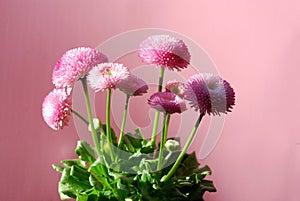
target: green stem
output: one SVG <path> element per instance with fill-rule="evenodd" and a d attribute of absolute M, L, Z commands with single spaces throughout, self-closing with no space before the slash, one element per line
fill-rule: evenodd
<path fill-rule="evenodd" d="M 112 139 L 111 132 L 110 119 L 110 115 L 111 99 L 111 89 L 109 89 L 107 90 L 107 94 L 106 111 L 106 133 L 109 147 L 110 151 L 111 160 L 114 161 L 114 151 Z"/>
<path fill-rule="evenodd" d="M 121 128 L 120 134 L 119 136 L 118 147 L 119 149 L 121 145 L 123 140 L 124 131 L 126 122 L 127 114 L 128 106 L 130 95 L 128 95 L 127 94 L 126 99 L 124 110 L 123 118 Z"/>
<path fill-rule="evenodd" d="M 157 134 L 158 124 L 160 113 L 159 111 L 156 111 L 155 116 L 153 128 L 152 134 L 152 138 L 151 143 L 154 148 L 156 144 L 156 138 Z M 159 79 L 158 92 L 161 92 L 162 90 L 162 86 L 163 82 L 164 72 L 165 68 L 164 67 L 160 67 Z"/>
<path fill-rule="evenodd" d="M 163 146 L 162 148 L 164 149 L 167 139 L 168 134 L 168 130 L 170 121 L 170 114 L 167 114 L 166 119 L 164 130 L 163 133 L 164 131 Z M 161 160 L 161 165 L 163 165 L 164 164 Z"/>
<path fill-rule="evenodd" d="M 183 158 L 195 135 L 201 121 L 204 115 L 204 113 L 200 114 L 198 119 L 185 145 L 179 156 L 171 169 L 168 173 L 168 174 L 163 177 L 162 176 L 161 182 L 165 182 L 170 179 L 175 172 L 179 166 Z"/>
<path fill-rule="evenodd" d="M 162 87 L 164 75 L 164 72 L 165 68 L 164 67 L 160 67 L 159 79 L 158 92 L 161 92 L 162 91 Z"/>
<path fill-rule="evenodd" d="M 101 148 L 103 148 L 104 147 L 100 145 L 100 139 L 98 139 L 97 132 L 95 129 L 90 103 L 88 89 L 87 84 L 86 77 L 79 79 L 81 80 L 84 91 L 84 94 L 86 105 L 88 116 L 89 122 L 91 129 L 92 136 L 95 148 L 99 158 L 101 164 L 104 164 L 105 162 L 103 158 L 103 153 Z M 108 176 L 107 170 L 105 166 L 101 165 L 101 169 L 104 176 L 107 178 Z M 99 122 L 100 132 L 100 138 L 102 134 L 103 136 L 103 129 L 101 123 L 102 122 Z M 103 144 L 102 142 L 101 144 Z M 112 188 L 111 186 L 110 188 Z"/>
<path fill-rule="evenodd" d="M 165 133 L 165 138 L 164 145 L 166 143 L 167 135 L 168 135 L 168 131 L 170 120 L 170 114 L 167 114 L 166 120 Z"/>
<path fill-rule="evenodd" d="M 170 114 L 164 114 L 163 121 L 163 126 L 160 145 L 159 154 L 157 169 L 158 170 L 160 170 L 162 165 L 163 159 L 163 154 L 164 148 L 166 141 L 167 137 L 168 129 L 170 118 Z"/>
<path fill-rule="evenodd" d="M 90 103 L 88 91 L 86 77 L 82 78 L 81 79 L 82 85 L 84 90 L 84 94 L 86 105 L 88 116 L 89 122 L 91 129 L 92 136 L 93 140 L 98 156 L 102 155 L 101 154 L 100 148 L 99 146 L 99 142 L 96 131 L 94 126 L 92 114 Z M 100 126 L 101 128 L 101 125 Z"/>
<path fill-rule="evenodd" d="M 156 139 L 158 127 L 158 123 L 160 114 L 160 112 L 156 110 L 155 115 L 153 128 L 152 135 L 151 143 L 154 148 L 156 145 Z"/>
<path fill-rule="evenodd" d="M 140 128 L 138 128 L 135 130 L 138 135 L 144 140 L 145 139 L 143 134 Z"/>
<path fill-rule="evenodd" d="M 73 113 L 85 123 L 85 124 L 89 125 L 89 121 L 85 119 L 82 115 L 73 109 L 71 109 L 72 114 Z"/>

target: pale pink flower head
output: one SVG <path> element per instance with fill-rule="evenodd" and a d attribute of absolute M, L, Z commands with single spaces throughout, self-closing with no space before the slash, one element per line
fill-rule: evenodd
<path fill-rule="evenodd" d="M 65 90 L 66 89 L 55 89 L 49 93 L 44 99 L 42 106 L 42 114 L 45 121 L 51 128 L 55 130 L 59 130 L 63 128 L 65 126 L 67 126 L 70 118 L 72 105 L 71 98 Z"/>
<path fill-rule="evenodd" d="M 159 111 L 166 113 L 166 114 L 181 113 L 187 109 L 186 106 L 185 101 L 181 98 L 175 94 L 171 92 L 157 92 L 153 94 L 148 101 L 148 104 L 153 108 Z"/>
<path fill-rule="evenodd" d="M 225 113 L 230 112 L 235 103 L 235 94 L 233 89 L 228 82 L 223 79 L 217 75 L 212 74 L 208 73 L 204 73 L 202 74 L 196 74 L 189 78 L 185 86 L 185 98 L 190 101 L 191 107 L 203 114 L 207 113 L 208 114 L 216 115 L 220 115 L 220 113 Z"/>
<path fill-rule="evenodd" d="M 179 71 L 185 68 L 189 65 L 190 61 L 190 54 L 186 45 L 183 41 L 168 35 L 154 35 L 149 37 L 141 43 L 140 48 L 138 51 L 138 55 L 142 58 L 142 61 L 148 64 L 154 64 L 162 66 L 167 68 L 171 70 L 175 69 Z"/>
<path fill-rule="evenodd" d="M 138 77 L 130 73 L 128 77 L 125 79 L 121 80 L 117 87 L 126 94 L 130 96 L 139 96 L 145 94 L 143 93 L 147 93 L 148 87 L 147 83 L 145 81 Z"/>
<path fill-rule="evenodd" d="M 52 76 L 52 81 L 56 88 L 73 87 L 74 83 L 79 79 L 84 77 L 93 67 L 101 63 L 109 61 L 108 60 L 107 56 L 100 52 L 94 49 L 86 47 L 81 47 L 69 50 L 68 50 L 59 60 L 54 68 Z"/>
<path fill-rule="evenodd" d="M 92 68 L 87 77 L 87 79 L 91 88 L 95 90 L 96 92 L 100 91 L 104 91 L 108 89 L 114 89 L 122 80 L 127 78 L 129 75 L 129 71 L 127 67 L 122 64 L 116 63 L 102 63 Z"/>
<path fill-rule="evenodd" d="M 171 81 L 167 82 L 167 83 L 165 87 L 166 91 L 169 92 L 175 93 L 177 95 L 182 98 L 184 97 L 184 83 L 174 80 L 175 81 Z"/>

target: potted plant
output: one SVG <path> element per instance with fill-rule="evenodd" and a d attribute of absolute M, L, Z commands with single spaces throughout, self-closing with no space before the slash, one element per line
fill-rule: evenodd
<path fill-rule="evenodd" d="M 194 153 L 186 153 L 195 135 L 201 121 L 205 115 L 217 115 L 230 112 L 235 102 L 235 94 L 230 84 L 218 75 L 204 73 L 193 75 L 184 83 L 176 81 L 170 81 L 163 85 L 165 69 L 180 71 L 188 66 L 190 62 L 190 54 L 186 45 L 183 41 L 168 35 L 155 35 L 149 37 L 141 43 L 138 55 L 146 64 L 155 64 L 160 68 L 158 87 L 157 91 L 148 98 L 148 105 L 156 111 L 151 139 L 145 138 L 140 128 L 130 133 L 125 133 L 125 129 L 128 105 L 132 98 L 146 94 L 148 90 L 148 84 L 140 78 L 132 74 L 128 68 L 122 64 L 109 62 L 107 56 L 95 49 L 84 47 L 68 50 L 57 63 L 53 71 L 52 80 L 55 87 L 45 98 L 42 107 L 42 113 L 45 121 L 53 130 L 61 130 L 67 125 L 71 115 L 73 114 L 80 118 L 86 125 L 90 132 L 93 140 L 93 146 L 84 141 L 78 141 L 75 152 L 79 158 L 61 161 L 61 165 L 53 165 L 54 169 L 61 173 L 58 189 L 61 200 L 66 200 L 74 198 L 79 201 L 118 200 L 135 201 L 176 200 L 201 201 L 205 192 L 216 192 L 212 181 L 205 179 L 212 172 L 208 166 L 200 166 Z M 186 102 L 199 114 L 185 144 L 181 146 L 180 139 L 168 137 L 168 130 L 171 117 L 175 112 L 179 114 L 188 110 Z M 121 90 L 126 98 L 123 119 L 120 131 L 117 135 L 110 123 L 111 105 L 111 92 L 117 89 Z M 105 121 L 95 118 L 92 114 L 88 92 L 89 87 L 96 92 L 107 91 L 106 112 Z M 74 85 L 79 80 L 82 84 L 88 117 L 84 117 L 73 108 L 71 98 Z M 162 121 L 161 140 L 157 139 L 159 121 Z"/>

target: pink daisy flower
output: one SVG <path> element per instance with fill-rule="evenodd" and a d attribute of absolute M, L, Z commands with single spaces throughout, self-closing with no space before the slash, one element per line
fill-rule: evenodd
<path fill-rule="evenodd" d="M 132 74 L 128 74 L 130 75 L 125 79 L 121 80 L 117 87 L 126 94 L 132 96 L 139 96 L 145 94 L 143 93 L 147 93 L 148 87 L 147 83 L 145 81 L 138 77 Z"/>
<path fill-rule="evenodd" d="M 55 89 L 49 93 L 44 99 L 42 106 L 42 114 L 45 121 L 51 128 L 55 130 L 59 130 L 68 125 L 71 113 L 71 109 L 72 105 L 70 95 L 68 95 L 66 91 L 63 89 Z"/>
<path fill-rule="evenodd" d="M 149 37 L 141 43 L 140 48 L 138 51 L 138 55 L 142 58 L 142 61 L 148 64 L 154 64 L 166 67 L 171 70 L 175 69 L 179 71 L 187 67 L 190 62 L 190 54 L 186 45 L 183 41 L 168 35 L 154 35 Z"/>
<path fill-rule="evenodd" d="M 182 98 L 184 97 L 184 83 L 174 80 L 175 81 L 171 81 L 167 82 L 167 83 L 165 87 L 166 91 L 169 92 L 175 93 L 177 95 Z"/>
<path fill-rule="evenodd" d="M 148 101 L 148 104 L 153 108 L 159 111 L 169 114 L 177 113 L 181 113 L 187 109 L 186 106 L 185 101 L 181 98 L 175 94 L 170 92 L 157 92 L 152 95 Z"/>
<path fill-rule="evenodd" d="M 79 79 L 84 77 L 91 69 L 93 67 L 101 63 L 109 61 L 108 60 L 107 56 L 100 52 L 94 49 L 86 47 L 81 47 L 69 50 L 68 50 L 60 59 L 57 63 L 53 71 L 52 77 L 52 81 L 54 85 L 58 88 L 68 87 L 72 87 L 75 82 Z"/>
<path fill-rule="evenodd" d="M 90 87 L 96 91 L 97 92 L 115 88 L 119 83 L 121 81 L 129 76 L 129 71 L 127 67 L 122 64 L 114 63 L 102 63 L 92 68 L 87 77 Z"/>
<path fill-rule="evenodd" d="M 206 113 L 214 115 L 220 115 L 220 113 L 225 113 L 230 112 L 235 103 L 235 94 L 233 89 L 228 82 L 223 79 L 217 75 L 206 73 L 202 74 L 196 74 L 189 78 L 185 86 L 185 98 L 190 101 L 191 106 L 197 111 L 199 110 L 200 113 Z"/>

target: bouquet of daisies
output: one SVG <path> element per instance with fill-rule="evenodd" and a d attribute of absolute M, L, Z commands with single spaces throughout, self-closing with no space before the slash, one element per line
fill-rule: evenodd
<path fill-rule="evenodd" d="M 194 74 L 184 83 L 177 81 L 168 81 L 163 88 L 165 70 L 175 70 L 180 71 L 188 67 L 190 63 L 190 54 L 186 45 L 183 41 L 168 35 L 153 35 L 142 42 L 137 53 L 144 63 L 157 65 L 160 70 L 158 77 L 158 91 L 148 97 L 148 106 L 156 110 L 151 138 L 146 138 L 139 128 L 129 133 L 125 133 L 126 120 L 129 101 L 136 96 L 147 95 L 148 85 L 143 79 L 132 74 L 126 66 L 120 63 L 111 63 L 106 55 L 92 48 L 82 47 L 69 50 L 59 59 L 53 71 L 52 80 L 55 87 L 44 99 L 42 107 L 42 113 L 45 121 L 53 130 L 61 130 L 67 125 L 72 114 L 81 119 L 86 125 L 91 134 L 93 146 L 84 141 L 78 141 L 75 153 L 79 158 L 61 161 L 61 165 L 53 165 L 54 169 L 61 173 L 58 189 L 61 200 L 75 199 L 79 201 L 117 200 L 135 201 L 176 200 L 201 201 L 205 192 L 216 192 L 212 181 L 204 178 L 212 172 L 208 166 L 200 167 L 194 152 L 188 155 L 187 151 L 196 133 L 200 123 L 205 115 L 218 115 L 230 112 L 235 103 L 235 93 L 229 83 L 218 75 L 207 73 Z M 185 144 L 181 146 L 180 139 L 168 137 L 168 130 L 171 117 L 175 112 L 179 114 L 188 110 L 187 103 L 199 114 Z M 124 108 L 123 120 L 118 133 L 111 127 L 111 97 L 112 91 L 117 89 L 122 91 L 126 97 Z M 90 87 L 94 92 L 107 92 L 106 109 L 106 119 L 102 120 L 93 116 L 88 91 Z M 74 85 L 78 81 L 82 83 L 88 117 L 81 116 L 72 105 L 72 93 Z M 160 120 L 162 124 L 161 139 L 157 139 L 158 133 L 158 127 Z"/>

